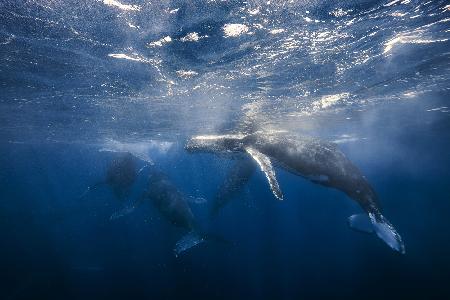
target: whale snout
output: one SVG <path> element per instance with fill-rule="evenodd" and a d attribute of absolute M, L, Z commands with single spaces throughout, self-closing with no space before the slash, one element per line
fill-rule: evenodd
<path fill-rule="evenodd" d="M 194 137 L 189 139 L 186 144 L 185 146 L 185 150 L 191 153 L 196 152 L 201 152 L 212 151 L 215 149 L 216 145 L 216 141 L 211 139 L 202 137 L 203 136 L 197 136 L 199 137 Z"/>

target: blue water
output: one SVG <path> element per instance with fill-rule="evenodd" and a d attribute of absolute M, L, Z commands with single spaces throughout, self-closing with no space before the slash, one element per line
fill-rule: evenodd
<path fill-rule="evenodd" d="M 389 299 L 444 299 L 450 296 L 450 166 L 450 5 L 445 1 L 206 1 L 76 0 L 62 1 L 31 1 L 7 0 L 0 3 L 0 283 L 0 299 L 295 299 L 340 298 Z M 313 183 L 279 168 L 275 169 L 285 200 L 275 200 L 261 171 L 256 172 L 242 190 L 211 220 L 208 211 L 220 185 L 225 181 L 234 161 L 225 155 L 187 153 L 184 148 L 187 139 L 195 135 L 236 133 L 246 121 L 263 130 L 306 135 L 333 142 L 361 170 L 378 194 L 384 213 L 404 239 L 406 254 L 395 253 L 377 237 L 348 229 L 347 218 L 362 209 L 342 192 Z M 175 257 L 173 247 L 186 231 L 170 223 L 148 202 L 114 221 L 109 217 L 140 196 L 147 186 L 145 169 L 139 174 L 125 201 L 120 201 L 107 185 L 83 194 L 88 187 L 103 179 L 111 163 L 124 151 L 134 154 L 138 169 L 151 163 L 167 175 L 173 185 L 186 197 L 201 229 L 224 240 L 209 240 Z"/>

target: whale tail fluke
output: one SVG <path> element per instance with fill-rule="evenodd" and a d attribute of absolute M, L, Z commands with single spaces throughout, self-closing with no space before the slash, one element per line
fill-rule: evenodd
<path fill-rule="evenodd" d="M 372 224 L 369 218 L 366 214 L 357 214 L 350 216 L 348 219 L 348 223 L 350 227 L 351 228 L 358 231 L 366 233 L 373 233 L 374 229 Z"/>
<path fill-rule="evenodd" d="M 372 213 L 370 216 L 376 235 L 392 248 L 402 254 L 405 254 L 405 247 L 401 237 L 390 222 L 382 215 L 379 215 L 379 217 L 375 217 Z"/>
<path fill-rule="evenodd" d="M 351 228 L 362 232 L 370 233 L 374 233 L 389 246 L 394 250 L 402 254 L 405 254 L 405 247 L 401 237 L 390 222 L 382 215 L 380 214 L 376 216 L 372 212 L 368 215 L 364 214 L 353 215 L 349 217 L 348 221 Z"/>
<path fill-rule="evenodd" d="M 178 240 L 174 248 L 174 253 L 176 257 L 178 257 L 183 253 L 188 250 L 202 243 L 206 240 L 205 237 L 194 231 L 192 231 L 187 234 L 183 236 L 180 240 Z"/>

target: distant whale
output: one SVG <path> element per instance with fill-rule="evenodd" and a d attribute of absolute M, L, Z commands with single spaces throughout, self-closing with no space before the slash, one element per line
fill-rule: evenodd
<path fill-rule="evenodd" d="M 149 201 L 162 215 L 167 221 L 176 226 L 184 229 L 188 232 L 175 244 L 174 253 L 177 257 L 182 253 L 206 241 L 213 241 L 228 245 L 231 243 L 219 236 L 209 233 L 204 233 L 199 230 L 196 220 L 188 203 L 202 204 L 206 203 L 206 199 L 199 197 L 185 197 L 170 180 L 167 175 L 154 166 L 148 166 L 149 173 L 148 176 L 147 189 L 130 206 L 126 206 L 111 216 L 111 219 L 116 219 L 132 213 L 137 207 L 141 206 L 144 202 Z"/>
<path fill-rule="evenodd" d="M 133 207 L 136 207 L 146 200 L 149 200 L 168 221 L 174 225 L 185 229 L 188 233 L 179 240 L 176 244 L 174 250 L 175 255 L 177 256 L 183 252 L 207 240 L 207 236 L 199 233 L 194 217 L 187 200 L 183 195 L 169 179 L 167 175 L 153 167 L 149 175 L 147 189 Z"/>
<path fill-rule="evenodd" d="M 257 167 L 255 162 L 251 160 L 245 159 L 236 159 L 236 161 L 228 173 L 223 183 L 220 185 L 216 194 L 212 201 L 210 208 L 210 213 L 211 217 L 216 216 L 221 209 L 233 198 L 237 196 L 243 189 L 250 179 L 255 172 Z"/>
<path fill-rule="evenodd" d="M 105 178 L 90 186 L 87 189 L 82 195 L 81 197 L 87 196 L 87 193 L 98 188 L 102 186 L 107 186 L 111 188 L 113 192 L 117 199 L 124 201 L 128 196 L 134 183 L 136 180 L 139 173 L 142 169 L 138 170 L 137 166 L 136 159 L 132 154 L 125 152 L 126 153 L 121 153 L 118 157 L 114 158 L 108 166 L 106 172 Z"/>
<path fill-rule="evenodd" d="M 271 132 L 257 131 L 250 134 L 211 135 L 197 136 L 190 139 L 185 147 L 188 152 L 209 152 L 219 154 L 228 154 L 235 155 L 241 153 L 246 154 L 254 159 L 264 173 L 268 181 L 270 188 L 277 199 L 282 200 L 283 196 L 276 177 L 274 164 L 292 173 L 306 178 L 316 183 L 343 191 L 352 199 L 359 203 L 366 214 L 353 215 L 349 219 L 349 227 L 366 232 L 373 232 L 393 249 L 401 253 L 405 253 L 405 248 L 401 237 L 392 225 L 383 215 L 377 201 L 377 197 L 373 189 L 356 166 L 351 163 L 335 144 L 306 136 L 294 136 L 281 132 Z M 243 176 L 235 175 L 239 180 L 232 181 L 232 186 L 238 188 L 248 179 L 249 175 Z M 221 200 L 229 199 L 228 195 Z M 247 172 L 250 167 L 244 168 Z"/>
<path fill-rule="evenodd" d="M 135 158 L 129 153 L 124 153 L 124 154 L 113 160 L 109 166 L 107 170 L 105 181 L 106 184 L 111 187 L 111 188 L 118 199 L 122 200 L 128 195 L 133 184 L 136 180 L 139 171 L 137 167 Z"/>

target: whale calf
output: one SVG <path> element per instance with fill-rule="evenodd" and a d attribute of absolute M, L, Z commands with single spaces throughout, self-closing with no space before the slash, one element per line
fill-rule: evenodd
<path fill-rule="evenodd" d="M 106 171 L 105 178 L 88 187 L 84 193 L 79 197 L 81 198 L 85 197 L 89 192 L 98 189 L 99 187 L 106 186 L 110 188 L 113 192 L 115 196 L 118 200 L 123 201 L 129 196 L 131 189 L 137 178 L 142 169 L 138 170 L 137 162 L 135 157 L 131 154 L 127 152 L 125 152 L 114 158 L 108 166 Z"/>
<path fill-rule="evenodd" d="M 393 226 L 383 215 L 375 192 L 366 179 L 355 165 L 339 150 L 335 144 L 315 138 L 305 136 L 291 135 L 284 132 L 273 132 L 258 131 L 248 134 L 204 135 L 194 137 L 188 140 L 185 149 L 190 152 L 208 152 L 229 155 L 245 155 L 252 158 L 264 173 L 274 196 L 282 201 L 283 195 L 276 177 L 274 164 L 292 173 L 306 178 L 321 185 L 338 189 L 346 194 L 361 206 L 365 213 L 349 217 L 348 221 L 351 228 L 370 233 L 374 232 L 377 236 L 393 249 L 403 254 L 406 252 L 402 239 Z M 236 182 L 235 186 L 240 187 Z"/>
<path fill-rule="evenodd" d="M 170 180 L 166 174 L 153 167 L 148 177 L 147 189 L 136 202 L 133 207 L 133 209 L 143 203 L 144 201 L 149 200 L 153 205 L 162 215 L 162 216 L 172 224 L 178 227 L 184 228 L 187 232 L 176 244 L 174 250 L 175 257 L 179 255 L 183 252 L 207 240 L 208 239 L 207 235 L 199 233 L 195 219 L 187 200 L 184 196 Z"/>
<path fill-rule="evenodd" d="M 113 191 L 115 195 L 118 199 L 123 200 L 130 192 L 132 186 L 136 180 L 139 171 L 137 167 L 135 158 L 129 153 L 125 153 L 120 156 L 112 161 L 107 170 L 106 175 L 105 182 Z"/>

